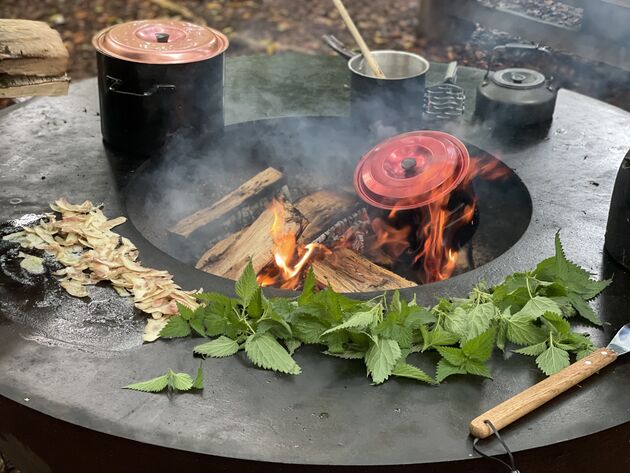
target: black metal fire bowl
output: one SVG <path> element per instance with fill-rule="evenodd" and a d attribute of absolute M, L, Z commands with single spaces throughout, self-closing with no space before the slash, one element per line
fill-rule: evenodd
<path fill-rule="evenodd" d="M 27 471 L 170 471 L 246 470 L 267 471 L 362 471 L 369 467 L 384 471 L 488 471 L 486 462 L 471 458 L 471 443 L 466 424 L 479 413 L 538 381 L 541 376 L 529 360 L 516 356 L 492 360 L 493 380 L 455 378 L 436 388 L 394 379 L 378 387 L 371 386 L 361 365 L 320 356 L 314 349 L 301 349 L 295 357 L 304 370 L 302 376 L 290 377 L 256 369 L 238 357 L 203 362 L 206 389 L 201 394 L 149 395 L 119 389 L 130 382 L 156 376 L 167 368 L 192 372 L 199 362 L 190 355 L 197 340 L 180 340 L 140 345 L 141 318 L 123 310 L 114 295 L 102 288 L 89 304 L 52 289 L 52 299 L 39 292 L 23 291 L 5 281 L 0 289 L 0 449 Z M 438 295 L 464 295 L 479 279 L 494 284 L 512 272 L 528 269 L 553 252 L 553 235 L 560 228 L 567 255 L 592 272 L 616 281 L 595 304 L 605 324 L 602 330 L 584 326 L 596 343 L 604 345 L 628 318 L 630 275 L 603 255 L 603 240 L 609 201 L 618 164 L 630 144 L 627 137 L 630 114 L 572 92 L 560 92 L 555 118 L 547 139 L 515 145 L 498 144 L 483 130 L 466 127 L 456 133 L 460 138 L 499 157 L 520 176 L 532 196 L 533 214 L 527 231 L 517 243 L 489 264 L 446 281 L 412 289 L 425 304 Z M 104 203 L 108 216 L 126 214 L 124 186 L 128 180 L 123 166 L 105 152 L 100 139 L 94 79 L 73 85 L 69 98 L 36 99 L 0 113 L 0 214 L 4 220 L 45 211 L 47 203 L 63 195 L 75 201 L 86 199 Z M 595 471 L 587 465 L 605 465 L 597 451 L 605 444 L 608 458 L 620 453 L 606 469 L 627 472 L 630 428 L 630 362 L 622 358 L 598 375 L 505 430 L 504 436 L 523 468 L 544 465 L 551 471 Z M 183 287 L 232 292 L 232 283 L 200 272 L 157 249 L 129 222 L 118 229 L 138 245 L 143 264 L 169 270 Z M 301 59 L 303 77 L 281 80 L 277 90 L 295 91 L 321 59 Z M 259 99 L 256 106 L 233 118 L 248 119 L 263 115 L 267 102 Z M 286 123 L 339 123 L 340 118 L 284 119 Z M 253 101 L 232 92 L 226 105 Z M 332 101 L 335 113 L 342 109 L 342 93 Z M 296 111 L 330 112 L 307 104 Z M 481 71 L 461 71 L 473 82 Z M 238 65 L 244 77 L 250 72 L 244 60 Z M 499 454 L 498 445 L 489 442 L 486 449 Z M 318 85 L 301 85 L 312 95 Z"/>

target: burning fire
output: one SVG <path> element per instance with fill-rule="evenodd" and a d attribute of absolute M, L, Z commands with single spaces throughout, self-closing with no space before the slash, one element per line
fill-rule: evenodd
<path fill-rule="evenodd" d="M 463 181 L 453 193 L 442 197 L 416 210 L 402 210 L 396 206 L 385 216 L 374 216 L 367 226 L 351 226 L 328 247 L 318 243 L 301 244 L 298 240 L 298 235 L 294 232 L 284 230 L 285 209 L 281 202 L 273 200 L 271 207 L 275 218 L 270 233 L 274 243 L 273 261 L 266 265 L 258 274 L 257 279 L 261 285 L 292 289 L 299 288 L 306 272 L 313 260 L 330 255 L 338 248 L 350 248 L 363 254 L 373 261 L 387 265 L 407 264 L 410 268 L 406 273 L 415 273 L 415 279 L 424 284 L 449 278 L 455 271 L 462 242 L 458 241 L 460 230 L 474 222 L 478 202 L 472 188 L 472 180 L 479 176 L 493 181 L 508 177 L 509 170 L 497 162 L 472 157 L 469 171 Z M 458 199 L 452 198 L 456 192 Z"/>
<path fill-rule="evenodd" d="M 304 245 L 298 242 L 296 233 L 284 230 L 285 214 L 285 208 L 282 202 L 274 199 L 271 204 L 271 208 L 274 218 L 270 232 L 274 245 L 273 262 L 262 268 L 257 275 L 257 281 L 262 286 L 273 286 L 288 289 L 295 289 L 299 287 L 302 281 L 302 277 L 315 255 L 320 252 L 325 253 L 330 252 L 326 247 L 317 243 L 311 243 Z"/>

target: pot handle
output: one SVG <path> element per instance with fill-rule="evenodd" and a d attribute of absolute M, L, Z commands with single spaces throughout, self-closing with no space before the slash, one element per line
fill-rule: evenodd
<path fill-rule="evenodd" d="M 330 48 L 336 52 L 341 56 L 349 60 L 356 55 L 351 51 L 338 39 L 332 35 L 323 35 L 322 39 Z"/>
<path fill-rule="evenodd" d="M 549 86 L 553 83 L 554 79 L 553 75 L 551 75 L 551 65 L 553 58 L 552 52 L 550 48 L 546 46 L 542 46 L 539 44 L 515 43 L 507 43 L 507 44 L 495 46 L 493 49 L 489 59 L 484 81 L 487 80 L 492 69 L 497 56 L 501 53 L 527 52 L 526 51 L 544 54 L 547 59 L 547 70 L 545 71 L 547 74 L 547 85 Z"/>
<path fill-rule="evenodd" d="M 117 94 L 134 96 L 139 97 L 147 97 L 153 95 L 161 90 L 174 90 L 176 85 L 161 84 L 157 84 L 153 85 L 150 89 L 144 92 L 140 93 L 121 90 L 118 87 L 124 82 L 120 79 L 118 79 L 108 75 L 106 75 L 107 89 L 109 91 Z"/>

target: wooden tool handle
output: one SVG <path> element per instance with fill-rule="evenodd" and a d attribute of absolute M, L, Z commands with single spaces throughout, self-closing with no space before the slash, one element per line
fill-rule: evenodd
<path fill-rule="evenodd" d="M 386 78 L 380 67 L 368 47 L 354 23 L 341 0 L 332 0 L 338 10 L 344 22 L 360 48 L 363 55 L 370 68 L 376 77 L 382 79 Z"/>
<path fill-rule="evenodd" d="M 617 354 L 609 348 L 601 348 L 588 356 L 498 405 L 474 419 L 469 425 L 470 433 L 475 437 L 482 439 L 491 435 L 493 430 L 483 421 L 488 420 L 499 430 L 517 420 L 587 378 L 612 362 L 617 358 Z"/>

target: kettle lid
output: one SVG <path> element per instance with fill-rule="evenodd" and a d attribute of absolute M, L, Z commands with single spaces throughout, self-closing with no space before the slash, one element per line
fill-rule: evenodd
<path fill-rule="evenodd" d="M 508 68 L 496 71 L 491 74 L 491 79 L 497 86 L 512 89 L 526 90 L 544 86 L 546 79 L 542 73 L 531 69 L 521 68 Z"/>

